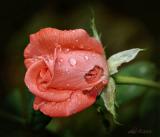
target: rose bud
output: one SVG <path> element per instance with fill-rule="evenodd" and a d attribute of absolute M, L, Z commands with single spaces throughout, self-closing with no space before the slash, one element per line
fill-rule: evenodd
<path fill-rule="evenodd" d="M 53 117 L 63 117 L 72 115 L 85 109 L 92 105 L 96 100 L 96 98 L 100 93 L 108 81 L 108 71 L 107 64 L 103 48 L 100 42 L 95 39 L 94 37 L 90 37 L 85 30 L 81 29 L 69 30 L 64 30 L 64 31 L 52 28 L 45 28 L 34 34 L 30 35 L 30 42 L 26 48 L 25 47 L 24 56 L 25 60 L 24 61 L 27 71 L 25 75 L 25 83 L 29 89 L 35 96 L 33 107 L 35 110 L 39 110 L 46 115 Z"/>

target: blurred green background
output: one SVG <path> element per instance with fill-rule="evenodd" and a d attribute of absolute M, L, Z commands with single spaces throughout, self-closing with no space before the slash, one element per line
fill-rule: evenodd
<path fill-rule="evenodd" d="M 7 0 L 1 1 L 0 8 L 0 25 L 1 29 L 0 44 L 1 67 L 0 68 L 0 137 L 51 137 L 55 136 L 64 137 L 102 137 L 109 136 L 114 137 L 121 136 L 126 137 L 131 136 L 160 137 L 160 95 L 158 90 L 133 85 L 133 86 L 124 85 L 124 86 L 117 85 L 117 102 L 119 107 L 117 108 L 118 120 L 122 125 L 114 125 L 111 131 L 103 125 L 110 127 L 110 123 L 104 123 L 100 116 L 97 112 L 95 106 L 93 106 L 86 110 L 69 118 L 59 118 L 53 119 L 51 123 L 44 130 L 34 130 L 29 126 L 23 126 L 23 119 L 29 119 L 31 112 L 31 95 L 24 84 L 25 68 L 23 62 L 23 51 L 29 40 L 28 41 L 29 34 L 34 33 L 40 29 L 46 27 L 54 27 L 60 29 L 68 29 L 83 28 L 91 33 L 90 22 L 93 10 L 97 28 L 100 33 L 101 33 L 103 46 L 106 46 L 106 56 L 108 57 L 116 52 L 132 48 L 146 48 L 148 50 L 140 54 L 132 63 L 125 65 L 121 68 L 120 74 L 125 75 L 133 76 L 160 81 L 160 13 L 160 2 L 157 0 L 148 1 L 142 0 L 80 0 L 28 0 Z"/>

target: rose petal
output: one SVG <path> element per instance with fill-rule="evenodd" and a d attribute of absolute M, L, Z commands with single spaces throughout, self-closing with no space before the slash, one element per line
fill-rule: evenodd
<path fill-rule="evenodd" d="M 87 108 L 93 104 L 95 102 L 96 98 L 93 96 L 83 94 L 83 92 L 81 91 L 77 92 L 75 92 L 71 95 L 70 99 L 65 100 L 67 101 L 59 102 L 48 102 L 42 99 L 40 99 L 36 97 L 35 101 L 34 102 L 34 108 L 35 110 L 40 109 L 40 111 L 44 113 L 44 114 L 49 116 L 52 117 L 60 117 L 69 116 L 73 114 L 81 111 L 86 108 Z"/>
<path fill-rule="evenodd" d="M 37 87 L 39 86 L 37 80 L 38 77 L 40 73 L 41 69 L 46 68 L 45 63 L 42 61 L 40 61 L 35 63 L 31 66 L 30 66 L 26 73 L 25 78 L 25 82 L 30 91 L 35 95 L 40 97 L 46 100 L 51 101 L 63 101 L 69 98 L 72 92 L 71 90 L 61 90 L 51 89 L 53 88 L 49 89 L 46 89 L 46 91 L 42 91 Z"/>
<path fill-rule="evenodd" d="M 30 35 L 30 43 L 26 48 L 24 52 L 25 59 L 26 58 L 31 58 L 35 56 L 39 56 L 43 55 L 50 54 L 54 53 L 55 48 L 66 48 L 76 50 L 86 50 L 95 52 L 100 54 L 104 54 L 104 52 L 101 43 L 96 40 L 96 39 L 89 36 L 86 31 L 82 29 L 68 30 L 69 31 L 65 30 L 64 31 L 52 28 L 44 28 L 46 29 L 42 29 L 38 32 L 34 34 Z"/>
<path fill-rule="evenodd" d="M 84 90 L 87 88 L 91 88 L 101 81 L 109 79 L 108 78 L 107 65 L 104 56 L 100 55 L 96 53 L 92 53 L 88 51 L 71 51 L 67 53 L 59 53 L 55 64 L 54 71 L 55 71 L 53 79 L 50 85 L 50 86 L 59 89 L 63 88 L 61 89 L 80 90 Z M 95 67 L 96 66 L 97 66 L 103 70 L 103 72 L 100 77 L 97 74 L 96 78 L 96 82 L 95 80 L 92 80 L 92 82 L 88 82 L 85 77 L 86 74 Z M 76 64 L 71 64 L 74 63 Z"/>

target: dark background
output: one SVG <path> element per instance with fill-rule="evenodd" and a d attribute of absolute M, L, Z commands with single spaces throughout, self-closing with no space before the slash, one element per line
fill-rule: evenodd
<path fill-rule="evenodd" d="M 7 113 L 4 117 L 4 111 L 18 116 L 27 117 L 27 102 L 24 97 L 27 91 L 23 81 L 25 70 L 23 63 L 23 51 L 28 42 L 28 38 L 29 34 L 33 33 L 44 27 L 54 27 L 60 29 L 66 29 L 83 28 L 90 32 L 90 22 L 94 10 L 94 15 L 98 30 L 102 35 L 102 41 L 106 48 L 107 57 L 116 52 L 136 47 L 141 48 L 145 48 L 148 50 L 138 57 L 137 61 L 142 60 L 148 61 L 152 64 L 145 65 L 149 72 L 155 80 L 159 80 L 160 56 L 160 2 L 156 0 L 95 0 L 90 1 L 88 0 L 28 0 L 6 0 L 0 2 L 0 57 L 1 61 L 0 74 L 0 105 L 2 112 L 0 110 L 0 136 L 34 136 L 52 136 L 53 133 L 68 137 L 77 136 L 87 136 L 91 137 L 96 136 L 106 136 L 105 130 L 99 117 L 93 107 L 68 119 L 56 119 L 54 123 L 49 125 L 47 133 L 35 133 L 25 128 L 21 129 L 19 124 L 16 124 L 14 118 L 8 119 Z M 151 95 L 137 97 L 123 105 L 123 109 L 118 109 L 120 116 L 121 126 L 116 126 L 111 133 L 111 136 L 151 136 L 156 137 L 160 136 L 160 109 L 159 94 L 157 94 L 155 92 Z M 21 99 L 21 103 L 19 103 L 19 94 L 13 95 L 14 92 L 20 92 Z M 145 107 L 144 111 L 136 107 L 141 105 Z M 150 102 L 145 104 L 145 103 L 147 96 Z M 145 88 L 144 92 L 152 92 Z M 132 107 L 135 106 L 133 110 L 127 109 Z M 136 131 L 133 133 L 128 132 L 131 130 Z M 20 114 L 19 109 L 22 109 L 22 114 Z M 10 107 L 12 103 L 14 107 Z M 148 75 L 147 72 L 144 77 Z M 138 105 L 137 102 L 141 102 Z"/>

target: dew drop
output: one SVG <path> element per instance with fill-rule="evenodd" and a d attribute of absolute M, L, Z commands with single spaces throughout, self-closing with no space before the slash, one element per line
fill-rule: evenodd
<path fill-rule="evenodd" d="M 84 57 L 87 61 L 89 59 L 88 56 L 84 56 Z"/>
<path fill-rule="evenodd" d="M 77 38 L 75 41 L 78 42 Z"/>
<path fill-rule="evenodd" d="M 71 85 L 67 84 L 66 84 L 67 87 Z"/>
<path fill-rule="evenodd" d="M 57 43 L 54 45 L 58 48 L 62 47 L 61 46 L 61 45 Z"/>
<path fill-rule="evenodd" d="M 60 53 L 62 50 L 60 47 L 59 49 Z"/>
<path fill-rule="evenodd" d="M 65 71 L 68 72 L 69 72 L 68 68 L 66 68 Z"/>
<path fill-rule="evenodd" d="M 70 65 L 75 66 L 77 62 L 76 61 L 74 58 L 70 58 L 69 61 Z"/>
<path fill-rule="evenodd" d="M 103 80 L 102 82 L 103 84 L 107 84 L 108 81 L 107 80 Z"/>
<path fill-rule="evenodd" d="M 59 59 L 59 62 L 63 62 L 63 59 Z"/>
<path fill-rule="evenodd" d="M 67 53 L 71 50 L 67 48 L 68 49 L 64 49 L 64 53 Z"/>
<path fill-rule="evenodd" d="M 92 57 L 95 57 L 95 54 L 92 54 Z"/>
<path fill-rule="evenodd" d="M 84 47 L 84 45 L 80 45 L 80 48 L 83 49 Z"/>

